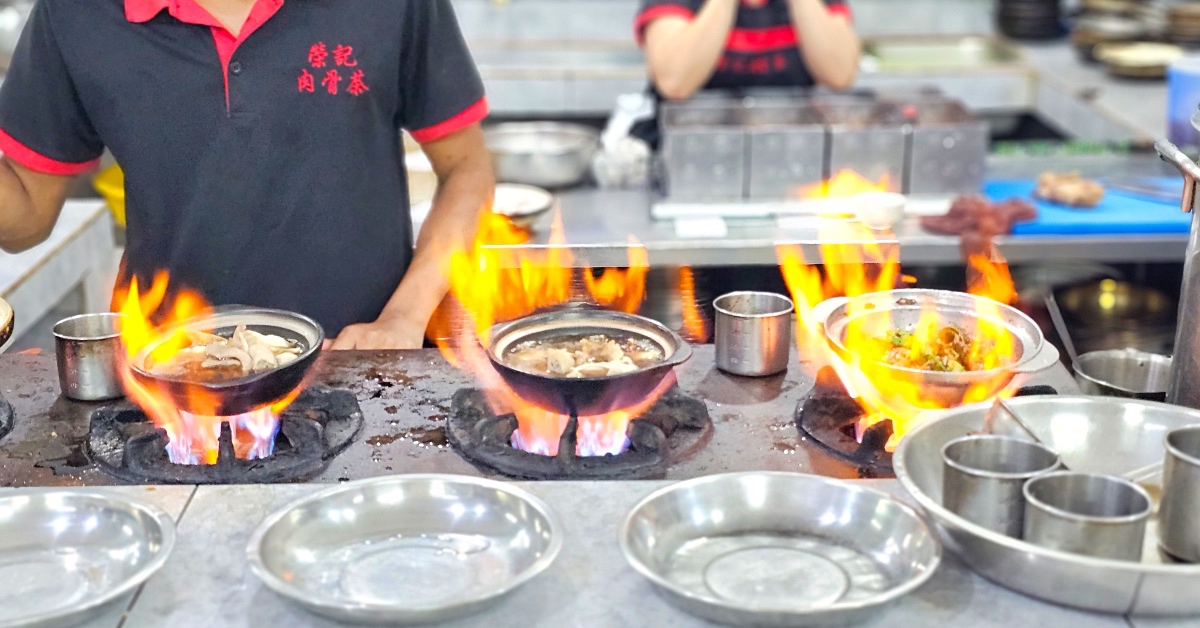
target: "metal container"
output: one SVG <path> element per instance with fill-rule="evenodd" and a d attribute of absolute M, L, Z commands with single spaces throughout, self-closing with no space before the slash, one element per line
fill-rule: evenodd
<path fill-rule="evenodd" d="M 693 99 L 685 102 L 662 104 L 660 116 L 662 165 L 670 199 L 688 201 L 738 200 L 746 197 L 746 153 L 748 144 L 746 134 L 740 118 L 740 101 L 731 97 L 723 96 Z"/>
<path fill-rule="evenodd" d="M 1053 550 L 990 531 L 949 511 L 943 504 L 943 467 L 938 454 L 948 441 L 967 435 L 987 431 L 986 416 L 993 405 L 985 403 L 950 410 L 935 421 L 925 422 L 902 438 L 893 459 L 896 476 L 918 504 L 938 526 L 950 547 L 973 569 L 990 580 L 1008 588 L 1042 600 L 1088 610 L 1126 615 L 1191 615 L 1200 613 L 1200 566 L 1167 563 L 1154 548 L 1159 539 L 1155 524 L 1149 526 L 1142 563 L 1095 558 Z M 1163 438 L 1170 429 L 1200 423 L 1200 411 L 1138 400 L 1100 397 L 1049 396 L 1018 398 L 1007 402 L 1041 443 L 1059 453 L 1065 466 L 1077 472 L 1122 476 L 1163 461 Z"/>
<path fill-rule="evenodd" d="M 1064 552 L 1123 561 L 1141 561 L 1146 525 L 1152 511 L 1151 496 L 1135 483 L 1111 476 L 1062 471 L 1030 479 L 1024 486 L 1025 510 L 1024 541 Z"/>
<path fill-rule="evenodd" d="M 930 401 L 945 409 L 962 405 L 969 392 L 989 398 L 1000 392 L 1017 374 L 1043 371 L 1058 363 L 1059 352 L 1045 340 L 1037 324 L 1020 311 L 987 299 L 964 293 L 938 290 L 908 289 L 870 293 L 858 297 L 829 299 L 814 308 L 814 319 L 821 322 L 830 348 L 845 360 L 857 364 L 865 380 L 875 387 L 881 399 L 901 407 L 926 407 Z M 1004 329 L 1011 337 L 1014 347 L 1012 363 L 989 370 L 956 372 L 938 372 L 905 368 L 862 360 L 846 347 L 845 342 L 850 328 L 883 339 L 894 330 L 915 327 L 926 308 L 935 311 L 941 323 L 972 330 L 983 316 L 989 324 Z M 918 393 L 921 399 L 911 398 Z"/>
<path fill-rule="evenodd" d="M 1021 439 L 990 435 L 971 435 L 948 442 L 941 452 L 945 467 L 943 485 L 944 504 L 952 512 L 985 528 L 1019 539 L 1025 522 L 1025 500 L 1022 490 L 1029 479 L 1056 469 L 1060 465 L 1059 455 L 1039 444 Z"/>
<path fill-rule="evenodd" d="M 492 154 L 497 181 L 522 184 L 554 189 L 573 186 L 582 182 L 589 172 L 593 158 L 599 147 L 599 133 L 590 127 L 574 124 L 555 122 L 515 122 L 489 126 L 484 131 L 486 145 Z"/>
<path fill-rule="evenodd" d="M 1179 303 L 1178 318 L 1171 376 L 1168 386 L 1167 402 L 1194 408 L 1200 408 L 1200 386 L 1195 385 L 1200 379 L 1200 334 L 1195 333 L 1200 327 L 1200 223 L 1195 216 L 1197 185 L 1200 180 L 1200 167 L 1174 145 L 1166 140 L 1159 140 L 1154 146 L 1160 157 L 1176 166 L 1184 177 L 1181 205 L 1183 211 L 1193 213 L 1188 244 L 1185 255 L 1184 272 Z M 1200 110 L 1192 117 L 1192 125 L 1200 131 Z"/>
<path fill-rule="evenodd" d="M 835 106 L 818 107 L 829 133 L 829 154 L 826 174 L 831 177 L 842 170 L 852 170 L 872 181 L 886 181 L 885 192 L 903 192 L 908 140 L 905 123 L 896 106 L 887 103 L 857 104 L 846 103 Z"/>
<path fill-rule="evenodd" d="M 1171 358 L 1128 348 L 1124 349 L 1091 352 L 1080 355 L 1074 366 L 1076 380 L 1084 394 L 1144 399 L 1152 401 L 1165 401 L 1171 366 Z"/>
<path fill-rule="evenodd" d="M 792 314 L 795 307 L 789 298 L 774 293 L 758 292 L 734 292 L 715 299 L 715 339 L 716 365 L 721 370 L 737 375 L 755 377 L 775 375 L 787 370 L 792 342 Z"/>
<path fill-rule="evenodd" d="M 218 416 L 234 416 L 254 410 L 283 399 L 304 384 L 306 376 L 320 354 L 325 337 L 323 330 L 317 322 L 305 316 L 287 311 L 237 306 L 222 306 L 209 315 L 193 318 L 162 330 L 159 336 L 140 351 L 130 361 L 132 375 L 141 385 L 171 398 L 177 407 L 195 414 L 206 415 L 215 411 Z M 154 350 L 179 330 L 197 331 L 229 336 L 240 324 L 262 334 L 278 336 L 294 342 L 305 349 L 295 361 L 268 371 L 253 373 L 240 378 L 211 382 L 205 382 L 154 374 L 146 365 Z M 216 408 L 211 407 L 213 400 L 220 401 Z"/>
<path fill-rule="evenodd" d="M 121 315 L 108 313 L 82 315 L 65 319 L 57 323 L 53 329 L 55 338 L 57 362 L 61 389 L 64 396 L 77 401 L 98 401 L 119 398 L 124 395 L 121 374 L 125 361 L 125 349 L 120 337 L 120 327 Z"/>
<path fill-rule="evenodd" d="M 1165 438 L 1166 457 L 1164 462 L 1163 491 L 1159 514 L 1159 523 L 1161 536 L 1160 547 L 1166 552 L 1177 559 L 1200 564 L 1200 425 L 1173 430 Z"/>
<path fill-rule="evenodd" d="M 990 139 L 988 123 L 969 113 L 959 102 L 938 98 L 932 98 L 903 104 L 904 112 L 914 123 L 911 134 L 906 161 L 905 193 L 915 195 L 946 195 L 976 193 L 982 188 Z"/>
<path fill-rule="evenodd" d="M 756 200 L 776 200 L 796 198 L 804 187 L 820 184 L 825 174 L 825 158 L 828 138 L 820 116 L 800 99 L 748 99 L 742 114 L 746 126 L 747 146 L 747 181 L 746 196 Z"/>
<path fill-rule="evenodd" d="M 162 567 L 175 544 L 175 525 L 173 519 L 156 507 L 130 498 L 89 490 L 42 489 L 13 492 L 0 499 L 0 572 L 4 582 L 3 603 L 0 607 L 0 627 L 69 627 L 95 617 L 112 605 L 123 600 Z"/>
<path fill-rule="evenodd" d="M 392 625 L 437 622 L 476 613 L 540 574 L 555 560 L 563 545 L 562 526 L 543 501 L 508 483 L 456 475 L 410 475 L 376 478 L 339 485 L 297 501 L 267 517 L 252 535 L 247 550 L 251 570 L 273 591 L 312 612 L 338 621 Z"/>
<path fill-rule="evenodd" d="M 505 381 L 522 399 L 552 412 L 569 416 L 579 416 L 601 414 L 642 401 L 672 375 L 675 367 L 690 359 L 693 349 L 676 333 L 657 322 L 640 316 L 606 310 L 582 304 L 573 304 L 495 326 L 492 330 L 488 353 L 493 366 Z M 594 334 L 626 334 L 648 340 L 662 350 L 665 361 L 627 374 L 573 379 L 526 372 L 508 366 L 503 359 L 507 350 L 514 345 L 526 341 Z"/>
<path fill-rule="evenodd" d="M 890 604 L 919 587 L 932 576 L 941 559 L 941 547 L 932 531 L 914 511 L 888 495 L 840 481 L 809 475 L 764 472 L 715 475 L 682 482 L 653 493 L 633 508 L 620 530 L 620 544 L 627 561 L 672 604 L 693 615 L 713 621 L 742 626 L 843 626 L 866 621 Z"/>

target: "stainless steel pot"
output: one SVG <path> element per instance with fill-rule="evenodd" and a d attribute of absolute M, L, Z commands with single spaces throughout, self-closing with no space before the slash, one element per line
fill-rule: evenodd
<path fill-rule="evenodd" d="M 76 316 L 58 322 L 53 329 L 56 347 L 57 364 L 62 394 L 69 399 L 80 401 L 99 401 L 119 398 L 124 395 L 121 373 L 125 363 L 125 348 L 120 338 L 121 326 L 121 314 L 101 313 Z"/>
<path fill-rule="evenodd" d="M 1044 337 L 1036 323 L 1015 308 L 966 293 L 935 290 L 909 289 L 872 293 L 853 298 L 830 299 L 815 307 L 816 320 L 821 321 L 830 348 L 848 363 L 857 364 L 865 379 L 875 386 L 881 398 L 890 402 L 909 406 L 949 408 L 962 405 L 969 393 L 979 398 L 989 398 L 1000 392 L 1017 374 L 1040 372 L 1058 363 L 1059 353 Z M 885 337 L 893 330 L 915 327 L 925 308 L 934 308 L 941 324 L 973 329 L 981 318 L 1001 328 L 1010 335 L 1014 345 L 1012 361 L 1004 366 L 988 370 L 957 372 L 937 372 L 906 368 L 863 360 L 844 345 L 849 329 L 855 327 L 872 336 Z M 921 401 L 911 397 L 919 393 Z"/>
<path fill-rule="evenodd" d="M 1165 401 L 1172 360 L 1168 357 L 1144 352 L 1134 349 L 1121 349 L 1084 353 L 1074 365 L 1076 380 L 1085 394 L 1092 395 L 1135 398 L 1153 401 Z"/>
<path fill-rule="evenodd" d="M 484 130 L 485 142 L 493 157 L 496 176 L 499 182 L 524 184 L 553 189 L 572 186 L 582 182 L 587 175 L 599 144 L 599 132 L 586 126 L 554 122 L 499 123 Z"/>
<path fill-rule="evenodd" d="M 716 366 L 723 371 L 741 376 L 762 377 L 774 375 L 787 370 L 791 346 L 791 331 L 793 304 L 787 297 L 766 292 L 736 292 L 721 296 L 714 302 Z"/>

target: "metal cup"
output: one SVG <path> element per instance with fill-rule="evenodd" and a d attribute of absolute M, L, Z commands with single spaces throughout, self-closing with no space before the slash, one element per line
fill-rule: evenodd
<path fill-rule="evenodd" d="M 740 376 L 761 377 L 773 375 L 786 371 L 790 357 L 792 316 L 794 306 L 791 300 L 778 294 L 761 292 L 734 292 L 720 297 L 713 303 L 716 311 L 715 334 L 716 364 L 720 370 Z"/>
<path fill-rule="evenodd" d="M 1200 562 L 1200 426 L 1190 426 L 1173 430 L 1166 435 L 1165 442 L 1166 454 L 1163 471 L 1163 490 L 1159 512 L 1160 547 L 1166 553 L 1179 560 L 1190 562 Z"/>
<path fill-rule="evenodd" d="M 950 441 L 942 449 L 944 469 L 943 478 L 943 506 L 966 519 L 993 531 L 1019 539 L 1023 529 L 1025 504 L 1022 490 L 1026 480 L 1057 469 L 1061 460 L 1056 453 L 1037 443 L 1026 440 L 996 435 L 970 435 Z"/>
<path fill-rule="evenodd" d="M 119 398 L 124 395 L 120 373 L 124 362 L 124 348 L 120 338 L 120 328 L 121 314 L 87 314 L 66 319 L 56 324 L 53 330 L 55 336 L 58 372 L 63 396 L 78 401 L 98 401 Z"/>
<path fill-rule="evenodd" d="M 1101 558 L 1130 561 L 1141 561 L 1146 525 L 1152 511 L 1150 495 L 1138 485 L 1117 477 L 1070 472 L 1057 472 L 1035 478 L 1026 483 L 1024 493 L 1026 502 L 1024 538 L 1027 542 L 1056 550 Z"/>

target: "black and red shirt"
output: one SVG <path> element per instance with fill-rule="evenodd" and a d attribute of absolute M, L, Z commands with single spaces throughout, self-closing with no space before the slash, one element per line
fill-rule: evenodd
<path fill-rule="evenodd" d="M 800 51 L 798 38 L 792 19 L 788 0 L 767 0 L 761 7 L 755 7 L 742 0 L 737 11 L 736 21 L 725 44 L 725 50 L 714 73 L 703 89 L 723 89 L 749 87 L 806 87 L 814 84 Z M 646 27 L 656 19 L 669 16 L 692 19 L 701 9 L 707 0 L 642 0 L 642 7 L 635 21 L 635 34 L 641 44 Z M 849 7 L 841 0 L 824 0 L 829 11 L 850 17 Z"/>
<path fill-rule="evenodd" d="M 0 151 L 31 170 L 67 176 L 91 169 L 107 146 L 125 171 L 127 225 L 126 274 L 147 281 L 159 271 L 169 271 L 174 286 L 194 287 L 215 303 L 258 305 L 299 311 L 317 319 L 332 337 L 348 324 L 373 320 L 397 287 L 412 257 L 413 234 L 408 210 L 401 128 L 421 142 L 433 141 L 481 120 L 488 112 L 481 81 L 460 32 L 449 0 L 258 0 L 240 34 L 235 37 L 194 0 L 38 0 L 0 91 Z"/>

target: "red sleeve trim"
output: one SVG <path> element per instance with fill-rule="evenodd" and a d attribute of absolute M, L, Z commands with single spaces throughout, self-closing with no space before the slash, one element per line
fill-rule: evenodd
<path fill-rule="evenodd" d="M 634 25 L 634 32 L 637 43 L 641 46 L 644 42 L 644 33 L 645 29 L 651 22 L 664 17 L 680 17 L 689 20 L 694 19 L 695 15 L 691 10 L 685 7 L 673 4 L 664 4 L 651 7 L 643 11 L 636 17 Z"/>
<path fill-rule="evenodd" d="M 726 44 L 726 50 L 731 52 L 752 53 L 794 47 L 798 45 L 798 38 L 794 29 L 791 25 L 760 29 L 732 29 Z"/>
<path fill-rule="evenodd" d="M 827 10 L 830 14 L 843 16 L 849 21 L 853 22 L 853 15 L 849 5 L 842 3 L 827 5 Z"/>
<path fill-rule="evenodd" d="M 410 135 L 419 143 L 428 143 L 442 138 L 484 119 L 489 114 L 489 106 L 485 97 L 481 99 L 454 116 L 442 122 L 426 128 L 415 130 L 410 130 Z"/>
<path fill-rule="evenodd" d="M 69 176 L 76 175 L 93 169 L 99 164 L 100 158 L 84 162 L 66 162 L 53 159 L 39 153 L 21 143 L 2 130 L 0 130 L 0 152 L 27 168 L 34 171 L 52 175 Z"/>

